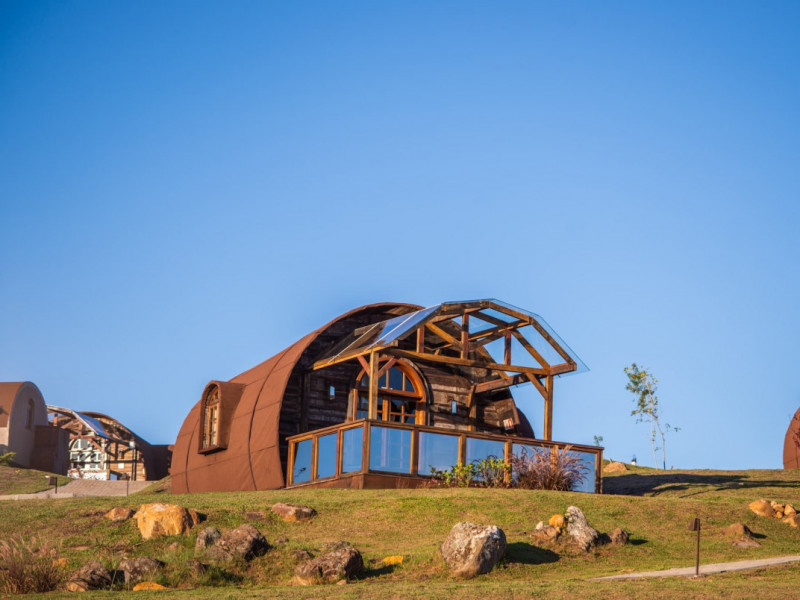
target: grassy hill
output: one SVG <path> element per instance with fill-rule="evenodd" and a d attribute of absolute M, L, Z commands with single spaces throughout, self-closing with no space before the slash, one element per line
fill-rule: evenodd
<path fill-rule="evenodd" d="M 53 474 L 46 472 L 29 469 L 0 465 L 0 495 L 24 494 L 40 492 L 50 488 L 47 478 Z M 58 475 L 58 485 L 61 486 L 72 480 L 68 477 Z"/>
<path fill-rule="evenodd" d="M 693 565 L 696 535 L 686 529 L 691 518 L 699 516 L 703 524 L 701 562 L 707 563 L 800 554 L 800 531 L 776 520 L 756 517 L 746 506 L 751 500 L 763 497 L 800 506 L 800 471 L 659 471 L 641 468 L 605 478 L 606 495 L 508 490 L 458 489 L 387 490 L 308 490 L 182 495 L 174 496 L 156 486 L 128 498 L 103 498 L 16 502 L 0 502 L 0 540 L 19 534 L 55 540 L 72 567 L 96 557 L 112 568 L 125 556 L 149 555 L 170 564 L 160 581 L 168 586 L 191 585 L 192 589 L 170 591 L 170 597 L 185 598 L 491 598 L 616 598 L 639 597 L 753 598 L 792 597 L 800 587 L 800 569 L 795 565 L 705 577 L 698 580 L 670 579 L 629 582 L 587 582 L 592 577 Z M 208 516 L 206 525 L 225 530 L 249 521 L 262 531 L 274 548 L 246 567 L 214 570 L 201 577 L 189 577 L 184 562 L 193 556 L 194 536 L 142 541 L 133 522 L 112 525 L 101 516 L 113 506 L 135 507 L 146 502 L 172 502 L 195 509 Z M 499 525 L 506 533 L 509 545 L 505 561 L 490 574 L 465 582 L 450 578 L 437 551 L 452 525 L 463 520 Z M 292 584 L 293 552 L 299 549 L 319 550 L 325 542 L 348 540 L 363 553 L 368 569 L 361 578 L 344 586 L 297 587 Z M 531 544 L 530 533 L 539 522 L 571 505 L 580 506 L 593 526 L 604 533 L 619 526 L 631 532 L 631 543 L 623 547 L 604 546 L 586 555 L 561 545 L 541 548 Z M 279 501 L 312 505 L 320 514 L 310 523 L 285 523 L 272 517 L 268 507 Z M 759 548 L 735 548 L 721 530 L 736 521 L 745 522 L 758 536 Z M 399 554 L 406 558 L 401 567 L 381 567 L 382 557 Z M 91 597 L 119 597 L 121 592 L 93 592 Z M 274 544 L 281 537 L 289 538 L 286 544 Z M 137 592 L 136 598 L 147 597 L 148 592 Z"/>

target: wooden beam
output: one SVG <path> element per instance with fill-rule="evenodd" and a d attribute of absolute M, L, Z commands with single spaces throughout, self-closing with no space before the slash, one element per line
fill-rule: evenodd
<path fill-rule="evenodd" d="M 453 336 L 437 325 L 432 323 L 427 323 L 426 326 L 434 333 L 443 339 L 451 345 L 455 346 L 459 350 L 463 349 L 460 341 Z"/>
<path fill-rule="evenodd" d="M 474 389 L 476 393 L 482 393 L 502 389 L 521 384 L 530 380 L 528 376 L 524 374 L 520 374 L 506 379 L 496 379 L 474 385 Z"/>
<path fill-rule="evenodd" d="M 504 364 L 511 364 L 511 332 L 507 331 L 505 334 L 504 345 Z"/>
<path fill-rule="evenodd" d="M 512 334 L 528 352 L 528 353 L 532 355 L 536 361 L 546 369 L 550 368 L 549 364 L 540 354 L 527 340 L 520 331 L 514 330 Z"/>
<path fill-rule="evenodd" d="M 425 326 L 417 327 L 416 352 L 424 352 Z"/>
<path fill-rule="evenodd" d="M 379 370 L 377 375 L 378 379 L 392 367 L 397 362 L 397 358 L 393 357 L 381 366 Z"/>
<path fill-rule="evenodd" d="M 484 369 L 499 371 L 508 371 L 522 373 L 528 373 L 535 375 L 545 376 L 549 373 L 543 369 L 514 365 L 509 365 L 491 362 L 443 356 L 426 353 L 420 353 L 393 348 L 384 349 L 385 354 L 404 357 L 417 360 L 456 365 Z"/>
<path fill-rule="evenodd" d="M 369 364 L 362 355 L 358 355 L 357 358 L 361 365 L 364 370 L 365 373 L 369 374 L 370 372 L 370 368 Z"/>
<path fill-rule="evenodd" d="M 369 386 L 368 403 L 369 401 L 368 414 L 368 419 L 377 419 L 377 408 L 379 357 L 377 352 L 370 353 L 369 372 L 370 377 Z"/>
<path fill-rule="evenodd" d="M 467 400 L 468 412 L 468 431 L 476 431 L 477 409 L 477 403 L 475 400 L 474 396 L 476 392 L 476 386 L 472 385 L 470 388 Z"/>
<path fill-rule="evenodd" d="M 545 398 L 544 423 L 544 439 L 548 441 L 552 441 L 553 415 L 553 383 L 554 379 L 552 375 L 547 375 L 546 380 L 545 387 L 547 391 L 547 395 Z"/>
<path fill-rule="evenodd" d="M 469 330 L 469 313 L 462 314 L 461 339 L 461 359 L 468 359 L 469 349 L 469 343 L 470 339 Z"/>

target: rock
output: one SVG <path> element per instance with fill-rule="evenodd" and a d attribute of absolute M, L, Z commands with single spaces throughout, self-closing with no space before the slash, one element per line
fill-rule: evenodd
<path fill-rule="evenodd" d="M 208 565 L 196 559 L 189 559 L 185 563 L 190 572 L 198 576 L 204 574 L 208 569 Z"/>
<path fill-rule="evenodd" d="M 154 573 L 165 564 L 160 561 L 151 557 L 144 556 L 131 559 L 122 560 L 119 564 L 119 569 L 124 573 L 125 583 L 129 584 L 140 581 L 147 575 Z"/>
<path fill-rule="evenodd" d="M 292 556 L 296 562 L 305 562 L 310 560 L 314 557 L 311 553 L 306 550 L 300 549 L 293 551 Z"/>
<path fill-rule="evenodd" d="M 539 530 L 546 526 L 544 524 L 544 522 L 543 521 L 539 521 L 536 526 L 535 529 L 535 530 Z"/>
<path fill-rule="evenodd" d="M 506 537 L 503 530 L 494 525 L 484 526 L 466 522 L 456 524 L 451 530 L 441 547 L 441 552 L 448 567 L 453 574 L 461 577 L 468 578 L 490 572 L 496 563 L 504 557 L 506 549 Z"/>
<path fill-rule="evenodd" d="M 236 559 L 241 559 L 248 561 L 267 552 L 269 546 L 263 535 L 253 525 L 245 524 L 223 534 L 214 545 L 207 549 L 206 554 L 210 557 L 222 561 L 230 561 Z"/>
<path fill-rule="evenodd" d="M 559 514 L 555 514 L 550 517 L 549 522 L 548 522 L 550 526 L 555 527 L 560 529 L 564 527 L 565 519 L 563 515 Z"/>
<path fill-rule="evenodd" d="M 768 501 L 762 499 L 751 502 L 748 506 L 750 510 L 759 516 L 768 517 L 773 517 L 774 511 L 772 507 Z"/>
<path fill-rule="evenodd" d="M 196 511 L 172 504 L 153 503 L 140 506 L 135 515 L 136 521 L 143 539 L 150 539 L 154 537 L 168 535 L 184 535 L 199 522 L 199 517 Z"/>
<path fill-rule="evenodd" d="M 774 501 L 770 501 L 770 504 L 775 512 L 784 512 L 785 506 Z"/>
<path fill-rule="evenodd" d="M 279 516 L 286 522 L 300 522 L 309 520 L 316 516 L 317 514 L 316 510 L 308 506 L 296 505 L 281 503 L 277 503 L 271 507 L 271 511 Z"/>
<path fill-rule="evenodd" d="M 383 558 L 381 562 L 385 566 L 399 565 L 403 563 L 404 557 L 401 555 L 394 555 L 388 556 Z"/>
<path fill-rule="evenodd" d="M 201 551 L 215 544 L 221 537 L 221 532 L 217 529 L 213 527 L 207 527 L 198 534 L 195 545 L 195 551 Z"/>
<path fill-rule="evenodd" d="M 603 473 L 608 474 L 623 472 L 628 470 L 626 465 L 622 462 L 612 461 L 606 465 L 603 469 Z"/>
<path fill-rule="evenodd" d="M 147 582 L 141 582 L 137 584 L 133 587 L 133 591 L 159 590 L 169 589 L 164 586 L 155 582 L 145 581 Z"/>
<path fill-rule="evenodd" d="M 788 524 L 792 527 L 798 527 L 800 524 L 800 514 L 794 514 L 794 515 L 787 517 L 783 518 L 783 522 Z"/>
<path fill-rule="evenodd" d="M 723 529 L 723 533 L 727 536 L 736 537 L 742 537 L 742 536 L 750 538 L 753 536 L 752 532 L 745 524 L 741 523 L 735 523 Z"/>
<path fill-rule="evenodd" d="M 71 574 L 65 586 L 66 590 L 72 592 L 82 592 L 92 590 L 102 589 L 110 587 L 112 580 L 111 574 L 99 561 L 90 561 L 80 568 Z"/>
<path fill-rule="evenodd" d="M 347 545 L 302 563 L 295 568 L 295 575 L 297 582 L 303 585 L 312 585 L 318 583 L 334 583 L 353 576 L 363 570 L 363 560 L 361 554 L 351 546 Z"/>
<path fill-rule="evenodd" d="M 740 548 L 754 548 L 762 546 L 757 542 L 751 539 L 744 538 L 746 539 L 736 540 L 732 542 L 732 546 L 733 545 Z"/>
<path fill-rule="evenodd" d="M 777 511 L 774 513 L 774 517 L 778 519 L 782 519 L 784 517 L 784 513 L 781 511 Z"/>
<path fill-rule="evenodd" d="M 132 517 L 136 513 L 132 509 L 120 507 L 116 507 L 104 514 L 105 518 L 113 522 L 121 522 L 126 521 Z"/>
<path fill-rule="evenodd" d="M 552 543 L 557 541 L 561 535 L 560 529 L 553 526 L 547 525 L 536 529 L 531 535 L 533 540 L 538 543 Z"/>
<path fill-rule="evenodd" d="M 784 513 L 786 517 L 791 516 L 797 513 L 796 509 L 792 505 L 787 503 L 785 507 Z"/>
<path fill-rule="evenodd" d="M 275 544 L 280 545 L 281 545 L 285 544 L 289 542 L 289 538 L 285 536 L 281 536 L 275 540 Z"/>
<path fill-rule="evenodd" d="M 629 539 L 629 533 L 623 529 L 617 528 L 608 534 L 610 543 L 618 545 L 624 545 L 628 543 Z"/>
<path fill-rule="evenodd" d="M 581 549 L 587 551 L 596 546 L 600 537 L 599 532 L 590 526 L 584 514 L 578 507 L 571 506 L 566 509 L 566 532 Z"/>

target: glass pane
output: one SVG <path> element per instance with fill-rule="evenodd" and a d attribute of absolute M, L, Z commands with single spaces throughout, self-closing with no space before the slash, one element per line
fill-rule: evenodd
<path fill-rule="evenodd" d="M 412 383 L 411 380 L 404 376 L 404 391 L 413 392 L 415 391 Z"/>
<path fill-rule="evenodd" d="M 356 413 L 356 419 L 367 418 L 368 414 L 368 397 L 364 395 L 359 395 Z"/>
<path fill-rule="evenodd" d="M 402 383 L 403 379 L 403 374 L 398 368 L 392 367 L 389 371 L 389 388 L 395 390 L 403 390 L 403 385 Z"/>
<path fill-rule="evenodd" d="M 489 457 L 500 459 L 504 459 L 504 453 L 505 443 L 501 441 L 479 439 L 475 438 L 467 438 L 466 443 L 466 462 L 470 463 L 477 460 L 482 460 Z"/>
<path fill-rule="evenodd" d="M 360 471 L 362 467 L 363 429 L 362 427 L 348 429 L 343 431 L 342 456 L 342 473 L 348 473 Z"/>
<path fill-rule="evenodd" d="M 332 434 L 326 435 L 318 438 L 317 466 L 317 478 L 321 478 L 334 476 L 336 472 L 337 444 L 337 434 Z"/>
<path fill-rule="evenodd" d="M 582 463 L 585 468 L 582 472 L 584 476 L 583 482 L 573 488 L 574 491 L 593 493 L 595 492 L 595 455 L 591 453 L 573 452 L 580 457 Z"/>
<path fill-rule="evenodd" d="M 370 455 L 369 466 L 370 470 L 387 471 L 401 473 L 410 473 L 411 431 L 381 427 L 372 427 L 370 433 Z"/>
<path fill-rule="evenodd" d="M 450 469 L 458 463 L 458 443 L 459 439 L 458 436 L 437 434 L 425 432 L 420 432 L 419 437 L 419 447 L 418 474 L 427 476 L 431 474 L 431 469 L 434 468 L 441 471 L 445 471 Z"/>
<path fill-rule="evenodd" d="M 591 453 L 585 453 L 573 451 L 569 451 L 569 455 L 578 457 L 580 461 L 580 471 L 584 480 L 573 487 L 572 491 L 586 492 L 591 493 L 595 493 L 595 455 Z M 537 455 L 544 455 L 543 460 L 548 461 L 550 450 L 546 448 L 531 445 L 513 444 L 512 454 L 516 457 L 530 459 Z M 512 473 L 512 477 L 516 480 L 517 475 L 516 471 Z"/>
<path fill-rule="evenodd" d="M 292 479 L 292 483 L 298 483 L 305 482 L 310 480 L 311 473 L 312 439 L 304 440 L 296 444 L 295 458 L 293 468 Z"/>

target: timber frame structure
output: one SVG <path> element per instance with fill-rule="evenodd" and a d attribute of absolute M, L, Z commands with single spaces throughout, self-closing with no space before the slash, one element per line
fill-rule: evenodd
<path fill-rule="evenodd" d="M 554 384 L 558 378 L 587 370 L 586 366 L 541 317 L 495 299 L 448 302 L 429 307 L 391 303 L 367 305 L 340 316 L 267 361 L 227 381 L 210 381 L 184 423 L 175 445 L 172 465 L 173 493 L 308 486 L 335 487 L 412 487 L 427 482 L 432 468 L 442 469 L 492 456 L 508 461 L 519 452 L 569 448 L 581 454 L 590 471 L 585 491 L 601 492 L 602 448 L 553 441 Z M 525 383 L 534 386 L 543 399 L 542 437 L 537 439 L 528 420 L 516 404 L 510 390 Z"/>

